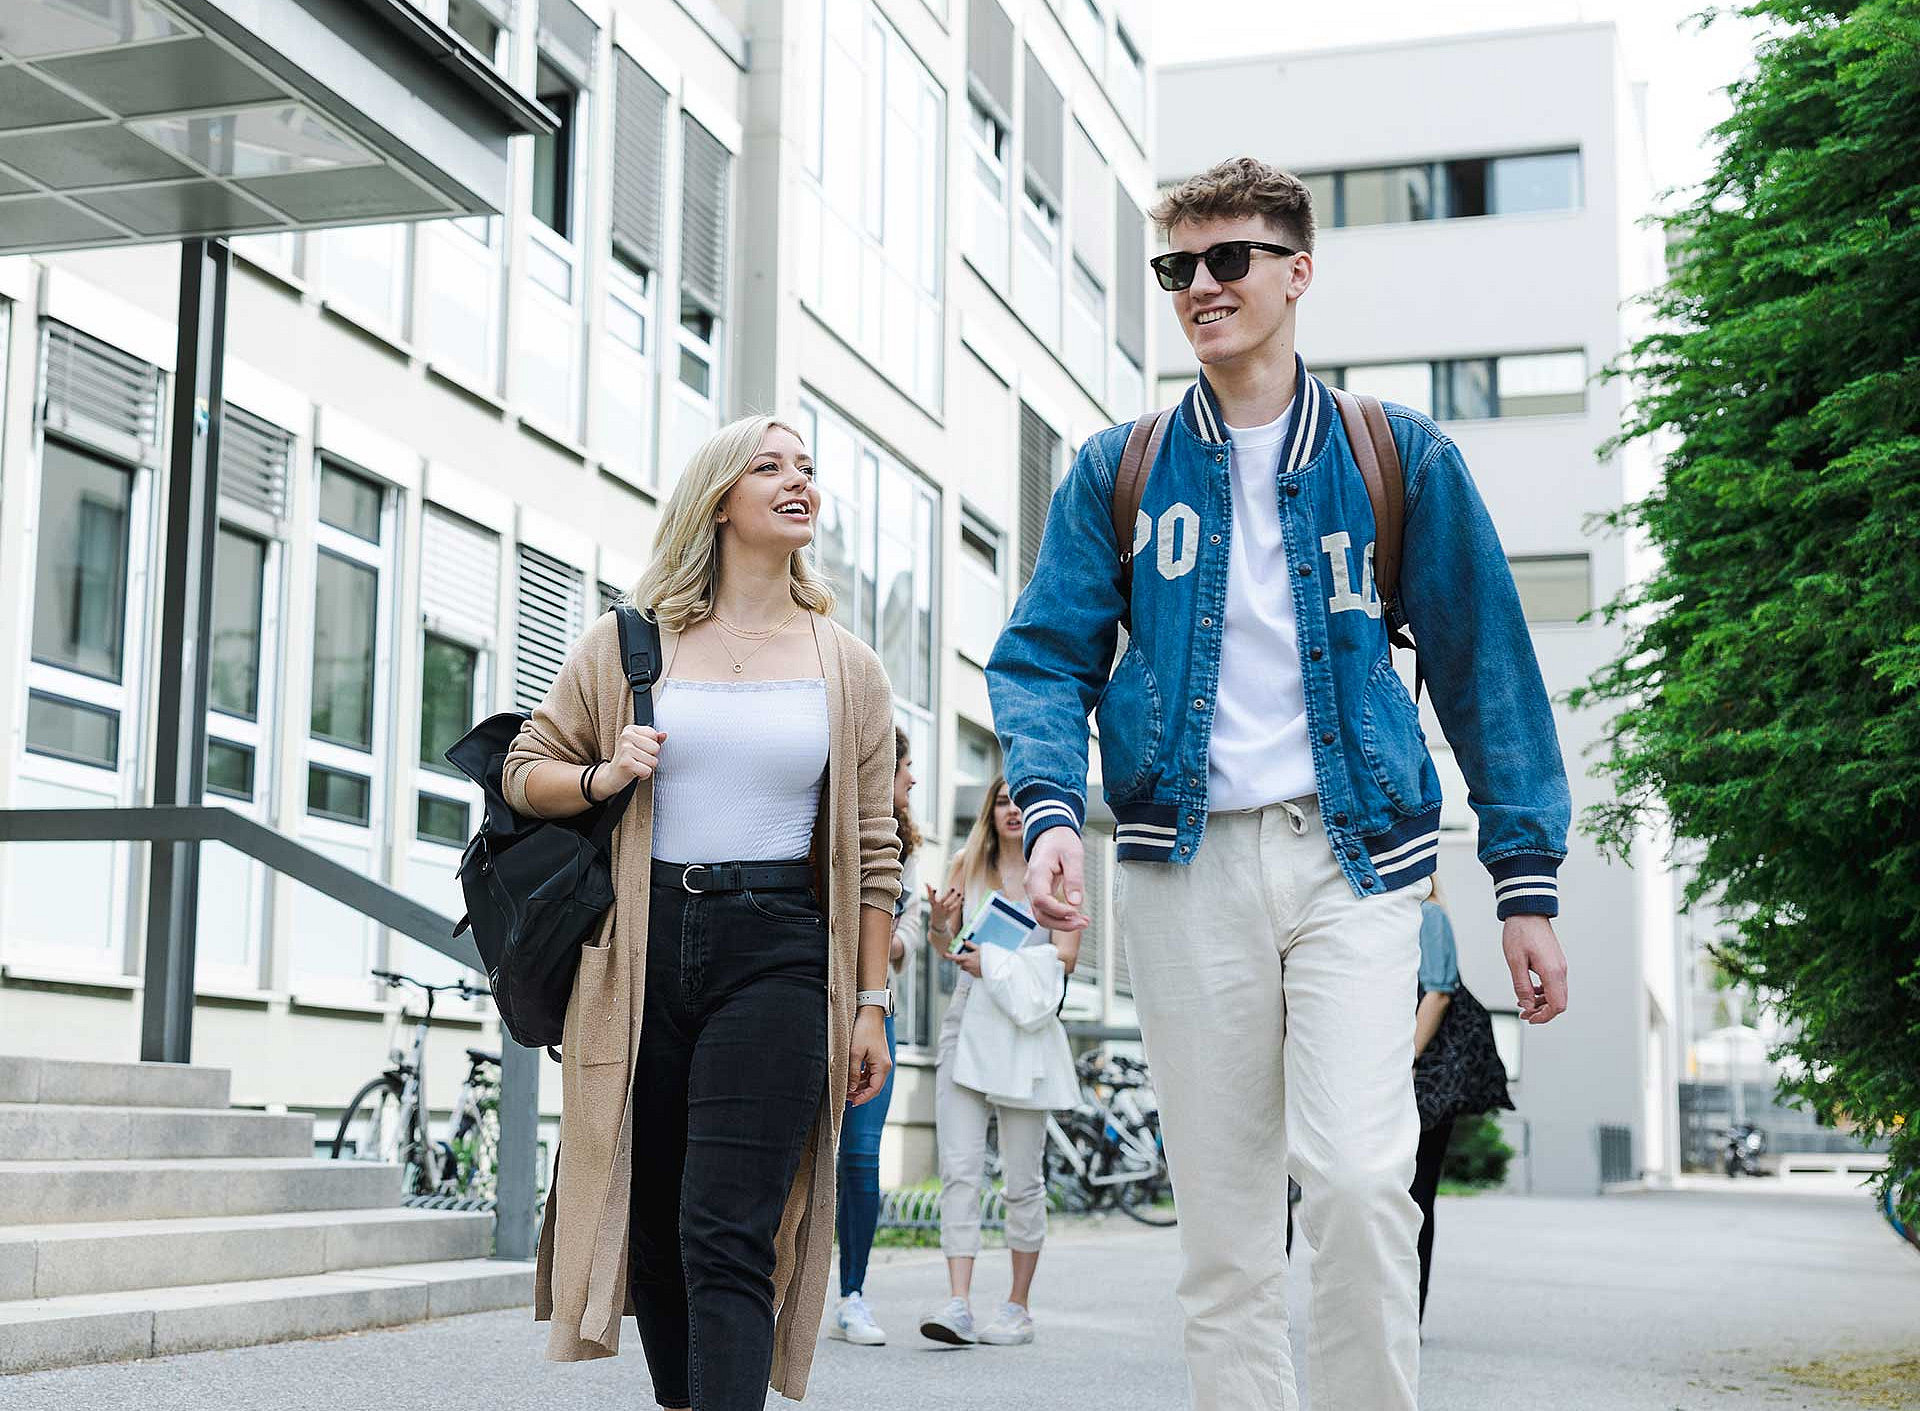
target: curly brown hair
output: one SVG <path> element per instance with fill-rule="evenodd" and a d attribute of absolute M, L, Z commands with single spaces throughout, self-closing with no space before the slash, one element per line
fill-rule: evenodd
<path fill-rule="evenodd" d="M 913 856 L 923 841 L 923 837 L 913 818 L 910 805 L 896 810 L 895 816 L 898 829 L 901 851 L 901 860 L 903 864 Z M 896 722 L 895 729 L 896 751 L 896 768 L 899 761 L 910 758 L 910 742 L 904 729 Z"/>
<path fill-rule="evenodd" d="M 1265 219 L 1285 243 L 1311 253 L 1317 232 L 1311 194 L 1305 184 L 1286 170 L 1251 157 L 1235 157 L 1222 162 L 1169 188 L 1152 208 L 1149 215 L 1163 236 L 1176 224 L 1256 216 Z"/>

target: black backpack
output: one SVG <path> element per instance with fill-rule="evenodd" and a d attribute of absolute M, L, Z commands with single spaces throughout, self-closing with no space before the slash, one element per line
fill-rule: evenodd
<path fill-rule="evenodd" d="M 484 818 L 459 863 L 458 876 L 468 910 L 453 934 L 472 929 L 504 1027 L 515 1041 L 528 1048 L 559 1044 L 583 945 L 589 940 L 614 898 L 609 842 L 636 789 L 637 781 L 611 798 L 569 818 L 543 819 L 514 812 L 500 786 L 505 757 L 527 717 L 506 711 L 485 719 L 446 752 L 444 757 L 484 791 Z M 658 624 L 629 605 L 616 607 L 625 674 L 633 691 L 635 724 L 652 725 L 652 689 L 660 669 L 662 650 Z"/>

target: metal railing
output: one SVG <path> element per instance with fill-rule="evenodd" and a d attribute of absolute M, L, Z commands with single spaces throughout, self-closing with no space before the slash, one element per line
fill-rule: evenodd
<path fill-rule="evenodd" d="M 1601 1188 L 1635 1180 L 1640 1173 L 1635 1168 L 1633 1156 L 1633 1131 L 1628 1125 L 1600 1124 L 1595 1127 Z"/>
<path fill-rule="evenodd" d="M 940 1211 L 941 1192 L 938 1187 L 917 1186 L 882 1191 L 877 1228 L 899 1230 L 938 1230 L 941 1224 Z M 1006 1208 L 1003 1188 L 996 1183 L 984 1190 L 981 1196 L 981 1228 L 991 1230 L 1004 1229 Z"/>
<path fill-rule="evenodd" d="M 454 921 L 262 824 L 221 806 L 153 806 L 121 808 L 0 810 L 0 843 L 53 842 L 135 842 L 194 845 L 216 841 L 392 930 L 417 941 L 468 968 L 485 971 L 470 935 L 453 936 Z M 516 1045 L 502 1029 L 495 1258 L 525 1260 L 534 1255 L 537 1191 L 538 1053 Z M 144 1021 L 148 1029 L 158 1024 L 164 1007 L 149 996 Z M 185 1062 L 185 1053 L 167 1056 Z"/>

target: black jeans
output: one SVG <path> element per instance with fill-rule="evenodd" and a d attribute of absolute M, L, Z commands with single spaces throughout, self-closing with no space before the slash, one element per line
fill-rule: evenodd
<path fill-rule="evenodd" d="M 766 1401 L 774 1338 L 773 1276 L 777 1230 L 808 1133 L 821 1109 L 827 1069 L 827 932 L 817 900 L 802 892 L 691 895 L 679 886 L 652 886 L 645 1002 L 635 1092 L 629 1278 L 643 1345 L 659 1405 L 707 1411 L 761 1411 Z"/>
<path fill-rule="evenodd" d="M 1415 1176 L 1409 1192 L 1422 1212 L 1422 1223 L 1418 1239 L 1418 1250 L 1420 1266 L 1419 1305 L 1422 1321 L 1427 1300 L 1434 1236 L 1434 1207 L 1441 1170 L 1453 1127 L 1453 1119 L 1448 1119 L 1422 1131 L 1417 1149 Z"/>

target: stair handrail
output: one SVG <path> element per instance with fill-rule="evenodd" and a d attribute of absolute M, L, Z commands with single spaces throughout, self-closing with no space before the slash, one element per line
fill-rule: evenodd
<path fill-rule="evenodd" d="M 453 936 L 454 921 L 393 889 L 363 875 L 264 824 L 219 805 L 148 805 L 128 807 L 0 809 L 0 843 L 73 842 L 222 843 L 385 927 L 417 940 L 460 964 L 483 973 L 485 969 L 470 933 Z M 538 1054 L 514 1043 L 503 1027 L 495 1258 L 526 1260 L 534 1254 L 533 1220 L 537 1204 Z"/>

